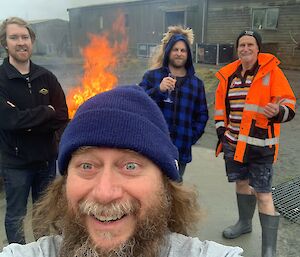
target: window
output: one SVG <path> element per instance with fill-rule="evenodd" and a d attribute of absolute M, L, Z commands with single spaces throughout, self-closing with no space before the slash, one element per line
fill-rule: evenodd
<path fill-rule="evenodd" d="M 78 28 L 82 28 L 82 21 L 80 16 L 77 20 L 78 24 Z"/>
<path fill-rule="evenodd" d="M 99 27 L 102 31 L 103 27 L 103 16 L 100 16 L 99 19 Z"/>
<path fill-rule="evenodd" d="M 252 28 L 255 29 L 276 29 L 278 24 L 279 10 L 279 8 L 268 8 L 262 9 L 264 8 L 260 9 L 253 9 L 252 24 Z"/>
<path fill-rule="evenodd" d="M 180 25 L 185 25 L 185 12 L 183 11 L 169 11 L 165 13 L 165 30 L 166 32 L 169 26 Z"/>
<path fill-rule="evenodd" d="M 52 44 L 46 44 L 47 50 L 47 54 L 55 53 L 54 52 L 54 45 Z"/>
<path fill-rule="evenodd" d="M 125 14 L 125 26 L 126 28 L 129 27 L 129 18 L 128 14 Z"/>

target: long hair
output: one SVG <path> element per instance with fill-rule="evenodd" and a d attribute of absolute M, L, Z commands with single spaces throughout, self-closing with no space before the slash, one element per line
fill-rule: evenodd
<path fill-rule="evenodd" d="M 48 187 L 42 197 L 34 204 L 33 209 L 33 218 L 32 222 L 33 226 L 34 236 L 37 239 L 43 236 L 52 234 L 57 235 L 62 235 L 62 223 L 63 219 L 67 212 L 66 206 L 68 205 L 66 198 L 65 183 L 66 185 L 66 176 L 62 176 L 55 179 Z"/>
<path fill-rule="evenodd" d="M 181 233 L 182 234 L 187 235 L 191 232 L 197 231 L 199 221 L 201 217 L 200 206 L 198 200 L 198 193 L 194 187 L 188 187 L 169 180 L 167 178 L 167 186 L 169 190 L 171 198 L 171 216 L 169 220 L 168 227 L 171 232 Z"/>
<path fill-rule="evenodd" d="M 68 203 L 67 201 L 65 192 L 66 176 L 57 178 L 48 188 L 42 199 L 35 204 L 33 214 L 33 222 L 35 229 L 35 237 L 37 238 L 44 235 L 54 234 L 55 235 L 61 235 L 63 231 L 62 230 L 63 225 L 62 223 L 64 215 L 66 215 Z M 168 227 L 170 231 L 187 235 L 190 232 L 194 231 L 197 227 L 196 226 L 200 219 L 200 210 L 197 191 L 193 188 L 189 188 L 181 184 L 172 181 L 164 176 L 164 182 L 166 189 L 167 194 L 168 192 L 171 202 L 170 217 L 168 223 Z"/>
<path fill-rule="evenodd" d="M 151 58 L 150 59 L 149 63 L 150 69 L 155 69 L 161 67 L 162 67 L 165 50 L 167 44 L 171 38 L 174 34 L 180 34 L 184 35 L 189 43 L 189 47 L 193 44 L 194 40 L 194 34 L 192 29 L 188 28 L 184 29 L 182 26 L 178 25 L 179 26 L 172 26 L 168 27 L 168 30 L 164 35 L 161 41 L 161 44 L 157 47 L 155 52 Z"/>

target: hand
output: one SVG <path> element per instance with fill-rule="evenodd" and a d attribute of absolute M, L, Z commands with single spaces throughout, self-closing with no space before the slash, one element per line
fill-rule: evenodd
<path fill-rule="evenodd" d="M 275 103 L 269 103 L 265 106 L 264 111 L 264 115 L 268 118 L 272 118 L 276 116 L 277 114 L 278 116 L 279 110 L 279 104 Z"/>
<path fill-rule="evenodd" d="M 173 91 L 175 88 L 176 79 L 170 77 L 166 77 L 161 81 L 160 86 L 160 90 L 161 92 L 165 92 L 169 90 L 169 91 Z"/>

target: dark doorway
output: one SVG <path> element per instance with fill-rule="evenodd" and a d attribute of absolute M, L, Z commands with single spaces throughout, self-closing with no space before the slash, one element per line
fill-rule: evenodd
<path fill-rule="evenodd" d="M 165 31 L 167 31 L 167 29 L 169 26 L 180 25 L 184 26 L 185 24 L 185 12 L 183 11 L 174 11 L 170 12 L 166 12 L 165 15 Z"/>

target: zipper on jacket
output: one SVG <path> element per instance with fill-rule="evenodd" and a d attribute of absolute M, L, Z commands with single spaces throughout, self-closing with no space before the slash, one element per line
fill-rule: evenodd
<path fill-rule="evenodd" d="M 17 157 L 18 155 L 19 151 L 18 147 L 15 147 L 15 153 Z"/>
<path fill-rule="evenodd" d="M 32 93 L 31 87 L 32 89 L 31 84 L 28 76 L 26 79 L 28 88 L 31 95 Z"/>

